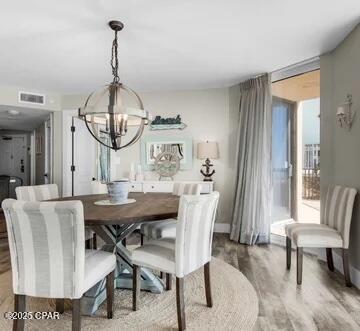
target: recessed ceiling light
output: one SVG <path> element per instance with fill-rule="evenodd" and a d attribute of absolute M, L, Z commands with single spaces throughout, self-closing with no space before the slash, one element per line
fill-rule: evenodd
<path fill-rule="evenodd" d="M 10 110 L 9 110 L 6 112 L 10 115 L 11 115 L 15 116 L 20 114 L 20 111 L 12 109 Z"/>

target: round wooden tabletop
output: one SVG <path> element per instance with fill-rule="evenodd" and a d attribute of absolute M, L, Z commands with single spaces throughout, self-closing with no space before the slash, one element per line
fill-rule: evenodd
<path fill-rule="evenodd" d="M 93 226 L 98 225 L 118 225 L 136 223 L 141 223 L 149 221 L 163 220 L 176 217 L 178 212 L 179 198 L 178 196 L 167 193 L 130 193 L 128 198 L 137 200 L 135 201 L 137 202 L 123 205 L 111 205 L 103 206 L 94 204 L 96 201 L 108 199 L 110 197 L 106 194 L 94 195 L 88 195 L 69 197 L 60 199 L 56 199 L 56 201 L 61 201 L 78 200 L 82 201 L 84 208 L 84 215 L 85 225 L 89 225 Z"/>

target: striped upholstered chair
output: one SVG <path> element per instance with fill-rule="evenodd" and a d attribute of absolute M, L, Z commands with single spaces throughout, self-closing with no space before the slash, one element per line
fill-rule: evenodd
<path fill-rule="evenodd" d="M 170 238 L 175 238 L 176 234 L 176 227 L 177 219 L 169 219 L 162 221 L 150 222 L 142 224 L 140 228 L 141 238 L 141 244 L 143 244 L 145 236 L 149 240 L 169 237 Z M 184 194 L 189 195 L 200 195 L 201 191 L 201 184 L 183 183 L 174 183 L 173 191 L 172 194 L 180 196 Z"/>
<path fill-rule="evenodd" d="M 59 192 L 57 184 L 43 184 L 45 185 L 25 186 L 20 186 L 15 189 L 17 199 L 25 201 L 41 201 L 55 199 L 59 199 Z M 94 232 L 89 228 L 85 228 L 85 232 L 86 248 L 90 248 L 90 242 L 92 242 L 92 247 L 96 250 L 96 236 Z"/>
<path fill-rule="evenodd" d="M 349 268 L 348 253 L 350 229 L 354 200 L 357 193 L 356 189 L 352 188 L 337 186 L 329 186 L 321 213 L 321 224 L 301 223 L 295 223 L 287 225 L 285 229 L 286 235 L 287 268 L 290 269 L 291 265 L 291 253 L 292 243 L 297 247 L 297 282 L 300 286 L 302 282 L 303 247 L 326 248 L 328 268 L 334 272 L 334 267 L 332 253 L 332 248 L 341 248 L 343 257 L 343 267 L 346 285 L 350 287 L 351 283 Z"/>
<path fill-rule="evenodd" d="M 94 180 L 91 183 L 91 190 L 92 194 L 107 194 L 108 192 L 106 184 L 101 182 L 102 181 Z"/>
<path fill-rule="evenodd" d="M 112 312 L 114 284 L 114 271 L 116 263 L 115 254 L 96 250 L 85 250 L 84 239 L 84 223 L 83 206 L 80 201 L 52 202 L 32 202 L 10 199 L 6 199 L 2 204 L 7 224 L 13 281 L 13 289 L 15 296 L 15 311 L 22 312 L 26 310 L 26 296 L 49 298 L 55 298 L 57 311 L 62 313 L 64 309 L 64 299 L 71 299 L 73 307 L 73 330 L 80 330 L 80 300 L 84 293 L 98 282 L 106 277 L 107 288 L 108 308 L 107 314 L 108 318 L 112 318 Z M 24 330 L 24 320 L 14 320 L 14 330 Z"/>
<path fill-rule="evenodd" d="M 212 240 L 215 217 L 219 198 L 219 192 L 214 192 L 208 195 L 196 196 L 185 195 L 181 196 L 178 215 L 178 219 L 176 227 L 176 238 L 163 238 L 147 242 L 142 246 L 134 250 L 132 254 L 132 258 L 134 266 L 133 273 L 133 310 L 137 310 L 138 306 L 138 299 L 140 292 L 140 266 L 142 266 L 161 271 L 166 273 L 166 289 L 169 289 L 171 282 L 171 275 L 175 273 L 176 279 L 176 286 L 178 325 L 180 330 L 186 329 L 184 303 L 184 277 L 190 273 L 204 266 L 205 286 L 206 301 L 208 307 L 212 307 L 212 300 L 210 282 L 210 265 L 212 246 Z"/>

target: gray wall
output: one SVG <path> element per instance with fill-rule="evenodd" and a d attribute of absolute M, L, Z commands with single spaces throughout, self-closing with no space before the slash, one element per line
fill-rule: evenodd
<path fill-rule="evenodd" d="M 185 91 L 167 91 L 140 93 L 146 109 L 154 116 L 159 115 L 167 117 L 181 115 L 183 122 L 187 124 L 187 128 L 181 131 L 177 130 L 163 131 L 149 131 L 149 127 L 145 129 L 144 135 L 159 135 L 184 136 L 193 138 L 193 168 L 189 170 L 183 170 L 176 174 L 175 180 L 202 180 L 203 177 L 200 172 L 202 161 L 196 158 L 197 143 L 206 140 L 219 142 L 220 158 L 212 161 L 216 172 L 213 177 L 215 189 L 221 193 L 217 223 L 223 223 L 224 230 L 228 228 L 230 223 L 233 199 L 234 175 L 233 167 L 234 161 L 235 140 L 234 127 L 237 127 L 237 121 L 233 119 L 238 113 L 239 86 L 232 88 L 225 88 Z M 127 177 L 132 162 L 136 164 L 140 164 L 140 141 L 132 146 L 121 151 L 111 154 L 112 162 L 112 178 Z M 83 105 L 86 96 L 76 95 L 67 95 L 62 97 L 62 109 L 75 109 Z M 158 175 L 153 172 L 145 172 L 146 180 L 158 180 Z"/>
<path fill-rule="evenodd" d="M 337 184 L 349 186 L 357 188 L 360 193 L 360 26 L 357 26 L 343 42 L 332 52 L 321 56 L 321 146 L 321 179 L 322 199 L 323 201 L 326 189 L 329 184 Z M 350 249 L 350 257 L 352 265 L 360 271 L 360 197 L 358 196 L 355 205 L 355 209 L 351 228 Z M 341 128 L 337 125 L 336 115 L 337 106 L 346 101 L 347 92 L 353 94 L 353 109 L 357 110 L 357 114 L 351 132 Z"/>

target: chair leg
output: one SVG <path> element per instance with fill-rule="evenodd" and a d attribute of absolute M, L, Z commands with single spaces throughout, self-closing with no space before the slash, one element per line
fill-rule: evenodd
<path fill-rule="evenodd" d="M 85 240 L 85 248 L 87 249 L 91 249 L 91 239 L 87 239 L 89 240 Z"/>
<path fill-rule="evenodd" d="M 334 265 L 333 261 L 332 248 L 326 248 L 326 252 L 328 268 L 330 271 L 334 271 Z"/>
<path fill-rule="evenodd" d="M 176 295 L 177 309 L 178 329 L 182 331 L 186 329 L 185 313 L 184 294 L 184 278 L 180 278 L 176 277 Z"/>
<path fill-rule="evenodd" d="M 56 306 L 56 312 L 60 312 L 58 313 L 62 314 L 64 313 L 64 299 L 57 299 L 55 300 Z"/>
<path fill-rule="evenodd" d="M 342 249 L 343 261 L 343 265 L 345 280 L 347 288 L 352 286 L 350 274 L 349 265 L 348 249 Z"/>
<path fill-rule="evenodd" d="M 290 270 L 291 266 L 291 247 L 292 249 L 291 239 L 288 237 L 286 237 L 286 257 L 287 269 Z"/>
<path fill-rule="evenodd" d="M 73 299 L 72 302 L 72 331 L 80 331 L 81 329 L 81 298 L 79 299 Z"/>
<path fill-rule="evenodd" d="M 142 247 L 144 243 L 144 236 L 145 235 L 141 234 L 141 240 L 140 238 L 141 243 L 140 241 Z"/>
<path fill-rule="evenodd" d="M 93 241 L 92 246 L 93 244 L 93 249 L 95 249 L 96 251 L 97 247 L 97 237 L 95 232 L 93 235 Z"/>
<path fill-rule="evenodd" d="M 125 237 L 122 241 L 123 246 L 126 247 L 126 239 Z"/>
<path fill-rule="evenodd" d="M 112 319 L 113 317 L 113 311 L 114 291 L 114 271 L 113 271 L 107 275 L 106 278 L 106 285 L 107 305 L 107 317 L 108 319 Z"/>
<path fill-rule="evenodd" d="M 140 280 L 141 269 L 139 266 L 135 265 L 133 265 L 133 309 L 135 312 L 138 308 L 138 303 L 140 292 L 140 284 L 141 278 Z"/>
<path fill-rule="evenodd" d="M 211 285 L 210 270 L 210 262 L 209 262 L 204 265 L 204 272 L 205 290 L 207 306 L 212 308 L 213 304 L 211 289 Z"/>
<path fill-rule="evenodd" d="M 302 284 L 302 278 L 303 260 L 303 248 L 301 247 L 297 247 L 297 284 L 300 285 Z"/>
<path fill-rule="evenodd" d="M 164 274 L 161 270 L 160 273 L 159 277 L 162 279 L 164 278 Z"/>
<path fill-rule="evenodd" d="M 26 308 L 26 297 L 25 295 L 21 295 L 15 294 L 14 299 L 14 311 L 17 312 L 25 312 Z M 25 319 L 14 319 L 13 322 L 13 331 L 23 331 L 24 329 L 25 323 Z"/>
<path fill-rule="evenodd" d="M 172 289 L 172 275 L 170 273 L 166 273 L 166 289 L 167 291 Z"/>

